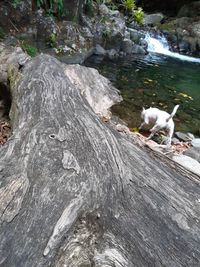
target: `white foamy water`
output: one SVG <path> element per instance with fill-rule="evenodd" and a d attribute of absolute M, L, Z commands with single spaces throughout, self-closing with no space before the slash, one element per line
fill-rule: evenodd
<path fill-rule="evenodd" d="M 164 37 L 159 37 L 159 39 L 154 38 L 149 35 L 146 35 L 145 40 L 147 41 L 148 45 L 148 52 L 152 52 L 161 54 L 176 58 L 182 60 L 187 61 L 200 63 L 200 58 L 196 58 L 184 55 L 178 54 L 180 53 L 171 52 L 169 49 L 169 47 L 167 41 Z"/>

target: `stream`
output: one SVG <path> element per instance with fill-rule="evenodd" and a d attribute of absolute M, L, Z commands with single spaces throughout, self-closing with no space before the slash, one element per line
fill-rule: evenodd
<path fill-rule="evenodd" d="M 200 59 L 178 54 L 171 52 L 165 40 L 157 40 L 148 36 L 147 37 L 149 55 L 138 57 L 132 56 L 122 60 L 112 61 L 93 56 L 86 61 L 84 65 L 96 68 L 103 75 L 108 78 L 121 93 L 123 100 L 120 104 L 115 105 L 112 109 L 113 114 L 118 116 L 126 122 L 131 129 L 135 130 L 140 124 L 140 113 L 144 105 L 145 108 L 152 107 L 157 107 L 171 113 L 175 104 L 181 104 L 174 118 L 175 124 L 175 131 L 190 132 L 200 137 Z"/>

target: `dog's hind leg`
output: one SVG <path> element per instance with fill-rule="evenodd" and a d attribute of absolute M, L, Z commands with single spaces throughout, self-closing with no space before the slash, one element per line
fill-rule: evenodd
<path fill-rule="evenodd" d="M 168 131 L 167 138 L 167 139 L 165 143 L 167 144 L 165 145 L 171 146 L 171 142 L 174 131 L 174 123 Z"/>

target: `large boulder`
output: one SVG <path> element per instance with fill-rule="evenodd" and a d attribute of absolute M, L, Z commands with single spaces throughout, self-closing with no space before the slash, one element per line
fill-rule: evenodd
<path fill-rule="evenodd" d="M 85 98 L 85 93 L 78 89 L 83 78 L 82 90 L 97 91 L 97 86 L 92 87 L 92 82 L 98 78 L 98 73 L 87 69 L 88 76 L 81 76 L 84 68 L 64 65 L 54 58 L 46 55 L 39 55 L 22 68 L 21 79 L 11 87 L 12 98 L 11 119 L 13 134 L 9 141 L 0 150 L 0 225 L 0 261 L 2 266 L 42 267 L 46 266 L 69 267 L 92 266 L 96 267 L 109 266 L 127 267 L 140 266 L 174 266 L 179 267 L 200 265 L 200 232 L 199 219 L 200 215 L 199 202 L 200 190 L 198 177 L 184 170 L 177 164 L 152 152 L 147 154 L 147 148 L 139 146 L 133 136 L 117 132 L 112 123 L 106 123 L 98 116 Z"/>
<path fill-rule="evenodd" d="M 23 67 L 28 60 L 30 60 L 30 57 L 26 54 L 23 51 L 20 47 L 7 47 L 4 43 L 0 43 L 0 63 L 1 61 L 0 68 L 0 83 L 2 83 L 7 86 L 8 80 L 11 84 L 15 75 L 14 70 L 18 70 L 19 68 Z"/>
<path fill-rule="evenodd" d="M 114 12 L 110 10 L 104 5 L 102 4 L 99 9 L 100 23 L 97 23 L 95 31 L 97 35 L 96 36 L 96 41 L 102 43 L 104 43 L 105 49 L 109 50 L 110 49 L 120 50 L 122 39 L 123 41 L 126 31 L 126 27 L 124 18 L 123 18 L 119 12 Z"/>

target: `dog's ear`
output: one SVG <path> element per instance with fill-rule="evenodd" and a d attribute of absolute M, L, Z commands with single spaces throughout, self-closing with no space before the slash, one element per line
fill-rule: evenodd
<path fill-rule="evenodd" d="M 142 112 L 146 111 L 145 110 L 144 106 L 142 109 Z"/>

